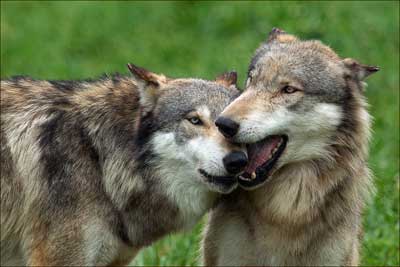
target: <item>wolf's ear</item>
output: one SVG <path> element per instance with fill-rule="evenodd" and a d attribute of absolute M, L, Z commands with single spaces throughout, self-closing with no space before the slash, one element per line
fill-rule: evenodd
<path fill-rule="evenodd" d="M 296 36 L 287 33 L 283 30 L 278 28 L 273 28 L 269 33 L 267 38 L 266 43 L 276 42 L 283 43 L 289 43 L 298 40 Z"/>
<path fill-rule="evenodd" d="M 228 88 L 230 88 L 232 87 L 236 89 L 237 87 L 237 72 L 233 71 L 229 72 L 226 72 L 216 77 L 215 82 L 220 84 Z"/>
<path fill-rule="evenodd" d="M 159 75 L 149 71 L 141 67 L 139 67 L 130 63 L 126 65 L 130 71 L 134 76 L 136 80 L 140 95 L 140 104 L 144 111 L 147 112 L 151 111 L 155 106 L 159 96 L 160 88 L 163 84 L 167 83 L 167 78 L 163 75 Z"/>
<path fill-rule="evenodd" d="M 355 79 L 359 81 L 362 81 L 369 76 L 374 73 L 378 71 L 379 71 L 379 67 L 366 65 L 361 64 L 355 60 L 350 58 L 346 58 L 342 60 L 344 61 L 343 62 L 347 71 L 346 74 Z"/>

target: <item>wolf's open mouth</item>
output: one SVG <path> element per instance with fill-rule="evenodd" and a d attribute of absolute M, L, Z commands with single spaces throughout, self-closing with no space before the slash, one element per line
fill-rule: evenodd
<path fill-rule="evenodd" d="M 275 165 L 285 149 L 288 139 L 287 135 L 279 135 L 281 136 L 273 135 L 275 136 L 270 136 L 258 142 L 251 144 L 247 145 L 249 161 L 248 165 L 245 169 L 243 174 L 239 176 L 239 183 L 242 187 L 247 188 L 252 188 L 264 182 L 272 173 Z"/>
<path fill-rule="evenodd" d="M 237 182 L 237 178 L 234 176 L 214 176 L 208 173 L 204 170 L 203 169 L 199 169 L 199 173 L 204 176 L 207 180 L 208 182 L 224 186 L 225 187 L 229 187 L 233 185 Z"/>

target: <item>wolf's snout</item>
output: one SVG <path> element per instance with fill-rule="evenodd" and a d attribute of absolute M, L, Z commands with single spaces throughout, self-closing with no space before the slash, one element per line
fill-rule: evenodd
<path fill-rule="evenodd" d="M 238 174 L 239 172 L 243 171 L 246 166 L 248 162 L 248 160 L 247 156 L 244 152 L 238 151 L 229 154 L 223 158 L 223 162 L 226 170 L 231 174 Z"/>
<path fill-rule="evenodd" d="M 228 118 L 224 117 L 220 116 L 222 117 L 218 117 L 215 123 L 219 130 L 224 136 L 228 138 L 233 138 L 231 137 L 235 136 L 239 129 L 239 124 L 232 120 Z"/>

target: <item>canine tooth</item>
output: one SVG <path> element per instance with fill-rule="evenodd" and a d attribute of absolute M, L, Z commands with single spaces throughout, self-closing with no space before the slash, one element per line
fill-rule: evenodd
<path fill-rule="evenodd" d="M 251 174 L 251 179 L 255 179 L 256 178 L 256 174 L 257 173 L 253 172 Z"/>

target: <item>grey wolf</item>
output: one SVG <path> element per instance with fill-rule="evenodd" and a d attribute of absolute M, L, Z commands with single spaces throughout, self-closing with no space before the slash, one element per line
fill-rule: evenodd
<path fill-rule="evenodd" d="M 268 38 L 256 51 L 250 63 L 245 92 L 224 109 L 216 122 L 222 133 L 233 142 L 247 144 L 249 163 L 244 172 L 239 178 L 239 183 L 243 189 L 223 198 L 211 213 L 203 242 L 203 256 L 205 265 L 219 265 L 320 266 L 327 265 L 334 266 L 355 265 L 359 264 L 359 250 L 362 231 L 362 214 L 365 203 L 372 191 L 371 173 L 367 165 L 368 143 L 370 136 L 370 118 L 364 93 L 364 79 L 377 71 L 377 67 L 364 65 L 351 58 L 342 59 L 330 48 L 318 41 L 312 40 L 303 41 L 279 29 L 273 29 Z"/>
<path fill-rule="evenodd" d="M 210 208 L 221 193 L 230 193 L 237 185 L 236 175 L 243 169 L 247 161 L 244 147 L 230 143 L 218 131 L 214 123 L 215 118 L 238 93 L 236 86 L 236 72 L 225 74 L 212 81 L 197 79 L 172 79 L 130 64 L 129 68 L 134 77 L 116 76 L 84 81 L 50 81 L 19 77 L 1 81 L 1 265 L 34 265 L 39 266 L 80 265 L 120 265 L 128 263 L 141 248 L 169 233 L 189 228 Z"/>

